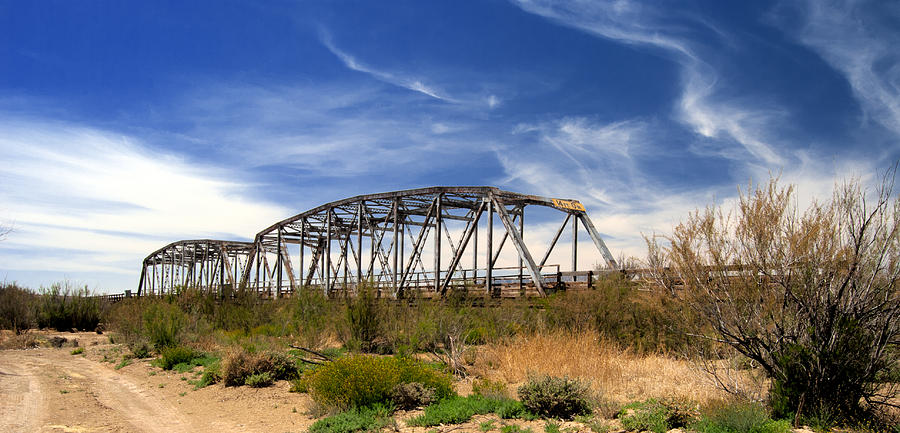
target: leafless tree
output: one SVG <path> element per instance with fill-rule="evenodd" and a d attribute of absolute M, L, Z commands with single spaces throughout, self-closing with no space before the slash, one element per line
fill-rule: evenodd
<path fill-rule="evenodd" d="M 777 179 L 750 188 L 740 195 L 736 208 L 728 213 L 718 206 L 696 211 L 674 229 L 667 246 L 660 245 L 655 238 L 648 239 L 650 254 L 658 270 L 661 284 L 676 279 L 685 287 L 676 293 L 706 320 L 705 329 L 714 331 L 706 336 L 726 344 L 760 365 L 771 379 L 770 402 L 777 415 L 827 414 L 847 418 L 862 416 L 872 410 L 896 405 L 900 341 L 900 199 L 892 195 L 895 170 L 891 170 L 877 189 L 867 190 L 856 180 L 837 185 L 831 200 L 814 203 L 804 210 L 799 209 L 793 187 L 780 187 Z"/>

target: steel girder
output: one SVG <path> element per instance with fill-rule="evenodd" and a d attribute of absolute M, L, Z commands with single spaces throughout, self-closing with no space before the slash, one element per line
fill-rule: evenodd
<path fill-rule="evenodd" d="M 174 242 L 148 255 L 144 260 L 137 295 L 161 295 L 171 293 L 176 293 L 185 288 L 196 288 L 205 292 L 223 295 L 226 289 L 237 287 L 241 276 L 248 264 L 254 249 L 254 243 L 205 239 L 201 240 L 185 240 Z"/>
<path fill-rule="evenodd" d="M 241 277 L 241 285 L 256 290 L 266 296 L 279 296 L 297 291 L 302 287 L 317 288 L 332 296 L 337 290 L 352 290 L 361 282 L 368 282 L 391 296 L 400 297 L 410 290 L 424 291 L 444 295 L 451 285 L 463 284 L 482 287 L 490 294 L 497 296 L 502 285 L 517 284 L 522 294 L 532 286 L 542 297 L 547 287 L 542 270 L 555 245 L 571 220 L 573 234 L 572 271 L 576 270 L 578 224 L 585 229 L 608 266 L 615 269 L 617 264 L 582 206 L 577 200 L 548 198 L 511 192 L 492 187 L 433 187 L 358 196 L 325 204 L 276 223 L 256 235 L 253 250 Z M 543 206 L 563 212 L 566 217 L 541 260 L 537 262 L 523 240 L 525 210 L 529 206 Z M 507 239 L 514 245 L 518 259 L 517 275 L 497 277 L 496 261 Z M 487 238 L 484 266 L 478 266 L 478 231 L 484 231 Z M 494 218 L 498 218 L 504 231 L 498 247 L 494 248 Z M 459 267 L 466 252 L 472 253 L 473 267 L 466 269 Z M 447 228 L 448 222 L 463 226 L 455 240 Z M 430 254 L 432 262 L 428 267 L 422 259 Z"/>

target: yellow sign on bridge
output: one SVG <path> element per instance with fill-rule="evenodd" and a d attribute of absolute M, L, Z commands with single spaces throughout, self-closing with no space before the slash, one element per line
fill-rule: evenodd
<path fill-rule="evenodd" d="M 585 212 L 586 210 L 583 204 L 576 200 L 572 200 L 552 199 L 553 205 L 558 208 L 578 211 Z"/>

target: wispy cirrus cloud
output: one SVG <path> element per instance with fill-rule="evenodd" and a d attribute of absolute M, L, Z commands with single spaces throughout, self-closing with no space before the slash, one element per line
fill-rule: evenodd
<path fill-rule="evenodd" d="M 897 26 L 900 19 L 900 5 L 889 2 L 855 1 L 807 1 L 800 6 L 801 25 L 784 25 L 784 29 L 801 43 L 812 49 L 833 68 L 843 74 L 866 115 L 895 134 L 900 136 L 900 52 L 897 48 L 900 43 L 900 33 Z"/>
<path fill-rule="evenodd" d="M 443 105 L 421 109 L 421 99 L 412 95 L 388 97 L 380 86 L 334 85 L 265 87 L 231 83 L 219 83 L 200 88 L 185 96 L 178 106 L 176 115 L 191 125 L 187 134 L 216 145 L 248 167 L 282 166 L 311 178 L 348 179 L 392 173 L 391 181 L 401 185 L 413 182 L 425 171 L 446 167 L 475 155 L 488 152 L 475 137 L 482 121 L 475 116 Z"/>
<path fill-rule="evenodd" d="M 640 195 L 644 187 L 644 179 L 636 165 L 637 160 L 655 148 L 652 142 L 652 134 L 647 123 L 642 121 L 632 121 L 601 123 L 582 117 L 571 117 L 537 124 L 520 124 L 511 132 L 520 137 L 516 142 L 496 148 L 496 154 L 508 176 L 501 183 L 522 185 L 523 189 L 550 196 L 563 196 L 576 190 L 587 205 L 603 207 L 609 209 L 624 209 L 634 203 L 632 197 Z"/>
<path fill-rule="evenodd" d="M 330 33 L 324 30 L 320 30 L 320 42 L 349 69 L 366 74 L 380 81 L 415 92 L 446 103 L 492 109 L 501 105 L 503 101 L 501 97 L 495 94 L 481 90 L 477 91 L 468 90 L 462 91 L 455 96 L 437 84 L 431 83 L 429 79 L 417 76 L 413 74 L 396 71 L 389 71 L 377 68 L 362 61 L 356 56 L 337 46 Z M 456 85 L 461 84 L 457 80 Z"/>
<path fill-rule="evenodd" d="M 290 210 L 253 198 L 253 186 L 240 181 L 241 177 L 148 145 L 137 138 L 88 126 L 42 120 L 0 117 L 0 150 L 6 162 L 0 167 L 0 202 L 4 203 L 4 213 L 16 223 L 16 231 L 0 245 L 0 262 L 5 271 L 29 272 L 44 271 L 28 285 L 49 284 L 63 275 L 108 274 L 104 288 L 110 288 L 109 283 L 129 287 L 137 281 L 143 256 L 172 241 L 188 238 L 206 238 L 249 239 L 265 224 L 288 215 Z"/>
<path fill-rule="evenodd" d="M 320 31 L 320 38 L 324 46 L 343 62 L 345 66 L 352 70 L 368 74 L 381 81 L 413 91 L 423 94 L 432 98 L 447 102 L 458 102 L 432 86 L 426 84 L 420 79 L 394 73 L 378 70 L 363 63 L 353 56 L 336 46 L 330 34 L 324 31 Z"/>
<path fill-rule="evenodd" d="M 785 156 L 777 152 L 771 128 L 783 113 L 778 108 L 758 106 L 746 99 L 738 101 L 718 92 L 719 74 L 705 56 L 707 49 L 697 41 L 696 32 L 704 30 L 716 37 L 721 37 L 722 31 L 706 22 L 689 16 L 680 17 L 696 24 L 690 27 L 675 22 L 671 9 L 664 13 L 653 5 L 629 0 L 603 1 L 574 0 L 560 2 L 540 0 L 514 0 L 522 9 L 553 21 L 600 37 L 635 46 L 652 48 L 678 63 L 681 68 L 681 98 L 675 106 L 675 117 L 701 136 L 717 140 L 695 149 L 704 154 L 712 153 L 734 160 L 746 160 L 750 158 L 768 166 L 783 166 L 786 162 Z M 732 147 L 731 142 L 740 145 L 740 152 Z"/>

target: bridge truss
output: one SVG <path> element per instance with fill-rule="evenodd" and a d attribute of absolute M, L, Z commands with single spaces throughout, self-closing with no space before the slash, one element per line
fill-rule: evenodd
<path fill-rule="evenodd" d="M 174 243 L 150 255 L 144 262 L 140 287 L 152 287 L 151 293 L 166 292 L 193 285 L 209 290 L 238 286 L 269 297 L 290 295 L 304 288 L 320 290 L 331 296 L 356 289 L 361 282 L 374 286 L 384 295 L 402 297 L 414 292 L 431 296 L 443 296 L 452 287 L 478 288 L 495 297 L 513 288 L 521 296 L 529 295 L 541 296 L 563 284 L 566 278 L 574 282 L 579 274 L 577 267 L 579 226 L 587 233 L 608 267 L 616 268 L 617 264 L 581 204 L 575 200 L 554 199 L 505 191 L 492 187 L 433 187 L 358 196 L 325 204 L 276 223 L 257 234 L 253 243 L 217 241 L 184 241 Z M 560 212 L 563 219 L 550 243 L 536 257 L 524 241 L 526 208 L 549 208 Z M 572 262 L 571 272 L 560 272 L 560 265 L 546 263 L 564 232 L 570 228 L 572 232 L 571 252 Z M 498 260 L 508 243 L 512 247 L 515 265 L 498 266 Z M 207 242 L 198 248 L 193 242 Z"/>

